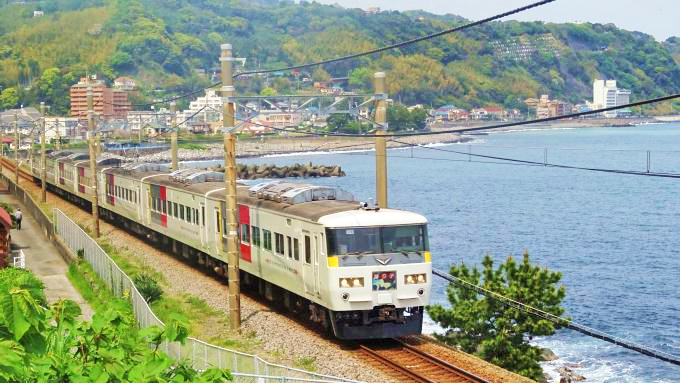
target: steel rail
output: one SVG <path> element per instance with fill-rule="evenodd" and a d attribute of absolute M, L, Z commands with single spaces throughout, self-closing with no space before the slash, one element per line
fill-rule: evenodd
<path fill-rule="evenodd" d="M 490 382 L 472 373 L 443 360 L 418 349 L 398 339 L 392 339 L 397 342 L 402 350 L 411 355 L 415 356 L 421 360 L 431 365 L 434 365 L 443 370 L 451 374 L 463 379 L 467 382 L 480 383 L 490 383 Z M 415 371 L 409 369 L 393 359 L 389 357 L 385 356 L 365 345 L 359 345 L 361 351 L 398 372 L 417 382 L 430 383 L 436 383 L 441 380 L 435 380 Z M 392 351 L 400 349 L 391 348 Z"/>

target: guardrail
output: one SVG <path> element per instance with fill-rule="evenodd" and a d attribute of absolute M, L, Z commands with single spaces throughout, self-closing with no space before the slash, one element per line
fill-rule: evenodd
<path fill-rule="evenodd" d="M 315 373 L 275 364 L 269 363 L 257 356 L 215 346 L 194 338 L 188 338 L 183 345 L 177 342 L 163 344 L 162 348 L 174 360 L 188 359 L 196 369 L 203 370 L 209 367 L 227 368 L 231 370 L 237 382 L 314 382 L 321 383 L 352 382 L 356 381 Z M 83 250 L 84 259 L 91 264 L 94 270 L 116 296 L 121 297 L 127 292 L 140 327 L 157 326 L 164 326 L 163 322 L 156 316 L 136 288 L 131 280 L 86 232 L 56 207 L 53 214 L 55 232 L 74 253 Z"/>

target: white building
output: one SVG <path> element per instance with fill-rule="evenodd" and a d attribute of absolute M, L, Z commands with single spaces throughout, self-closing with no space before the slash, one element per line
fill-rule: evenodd
<path fill-rule="evenodd" d="M 606 108 L 628 104 L 630 99 L 631 92 L 629 90 L 617 88 L 616 80 L 594 80 L 593 85 L 593 109 L 599 109 Z M 608 118 L 612 118 L 631 112 L 627 109 L 622 109 L 614 111 L 604 112 L 603 115 Z"/>
<path fill-rule="evenodd" d="M 58 137 L 71 139 L 80 137 L 80 130 L 85 127 L 80 125 L 78 117 L 45 117 L 45 137 L 47 143 L 51 143 Z"/>
<path fill-rule="evenodd" d="M 159 111 L 129 111 L 127 114 L 127 126 L 131 133 L 138 133 L 140 129 L 148 127 L 165 126 L 171 126 L 172 122 L 172 116 L 170 111 L 162 107 Z"/>
<path fill-rule="evenodd" d="M 199 97 L 194 101 L 190 102 L 189 109 L 183 111 L 178 118 L 179 122 L 192 118 L 192 115 L 194 121 L 208 122 L 221 121 L 222 119 L 221 112 L 223 108 L 222 98 L 216 94 L 216 91 L 211 89 L 206 89 L 205 96 Z"/>

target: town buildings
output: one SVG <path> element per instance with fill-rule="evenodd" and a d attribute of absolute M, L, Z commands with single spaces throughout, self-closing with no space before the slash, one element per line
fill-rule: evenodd
<path fill-rule="evenodd" d="M 539 97 L 539 99 L 531 98 L 525 100 L 525 104 L 531 109 L 533 109 L 535 113 L 535 117 L 539 119 L 560 116 L 568 113 L 570 110 L 569 104 L 561 100 L 549 99 L 549 95 L 545 94 Z"/>
<path fill-rule="evenodd" d="M 195 101 L 191 101 L 188 109 L 184 110 L 178 117 L 181 121 L 188 120 L 194 122 L 201 122 L 205 123 L 221 121 L 222 117 L 223 102 L 221 97 L 217 94 L 215 89 L 205 89 L 205 96 L 199 97 Z"/>
<path fill-rule="evenodd" d="M 127 92 L 134 91 L 136 87 L 136 83 L 132 78 L 128 77 L 121 76 L 121 77 L 116 78 L 113 83 L 114 89 L 122 90 Z"/>
<path fill-rule="evenodd" d="M 58 138 L 60 139 L 69 138 L 74 138 L 82 136 L 81 130 L 87 130 L 86 121 L 82 121 L 78 118 L 74 117 L 49 117 L 45 117 L 45 135 L 47 143 L 51 143 Z"/>
<path fill-rule="evenodd" d="M 71 110 L 71 116 L 82 118 L 87 118 L 87 92 L 88 86 L 92 86 L 93 98 L 93 109 L 96 116 L 100 116 L 105 119 L 120 118 L 125 118 L 128 111 L 131 110 L 131 104 L 128 100 L 128 93 L 122 90 L 107 88 L 103 81 L 94 79 L 89 79 L 83 76 L 78 83 L 71 86 L 70 90 Z"/>
<path fill-rule="evenodd" d="M 601 109 L 628 104 L 630 99 L 631 91 L 624 89 L 617 88 L 616 80 L 604 80 L 596 79 L 593 83 L 593 100 L 592 109 Z M 622 110 L 604 112 L 603 115 L 608 118 L 613 118 L 631 113 L 629 109 L 624 109 Z"/>

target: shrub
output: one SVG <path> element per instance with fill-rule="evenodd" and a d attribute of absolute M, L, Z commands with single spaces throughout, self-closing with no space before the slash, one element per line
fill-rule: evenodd
<path fill-rule="evenodd" d="M 12 288 L 18 288 L 27 290 L 33 299 L 43 306 L 47 304 L 47 302 L 43 292 L 44 287 L 43 282 L 36 277 L 30 272 L 24 269 L 12 268 L 0 269 L 0 296 L 6 296 Z"/>
<path fill-rule="evenodd" d="M 140 293 L 149 304 L 159 300 L 163 296 L 163 291 L 155 278 L 151 275 L 146 273 L 136 275 L 133 279 L 134 283 Z"/>

